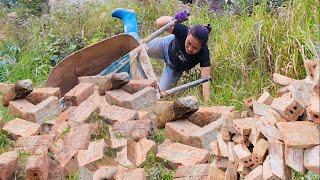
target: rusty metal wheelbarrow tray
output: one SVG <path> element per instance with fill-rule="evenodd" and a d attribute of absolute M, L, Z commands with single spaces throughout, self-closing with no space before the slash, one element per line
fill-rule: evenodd
<path fill-rule="evenodd" d="M 103 71 L 107 67 L 108 67 L 122 57 L 140 45 L 138 41 L 130 35 L 124 34 L 120 34 L 115 36 L 105 39 L 95 44 L 85 48 L 79 50 L 69 55 L 54 68 L 49 75 L 46 85 L 48 87 L 60 87 L 61 93 L 63 95 L 71 89 L 78 84 L 78 77 L 85 76 L 93 76 L 97 75 Z"/>

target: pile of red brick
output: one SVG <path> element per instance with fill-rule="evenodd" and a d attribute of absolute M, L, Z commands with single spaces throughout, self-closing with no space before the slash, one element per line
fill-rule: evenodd
<path fill-rule="evenodd" d="M 153 152 L 157 158 L 168 161 L 168 168 L 175 169 L 174 178 L 179 179 L 238 179 L 240 175 L 246 179 L 290 179 L 291 168 L 304 174 L 306 170 L 320 174 L 319 93 L 319 64 L 315 61 L 305 61 L 309 76 L 303 80 L 296 80 L 274 73 L 274 81 L 283 86 L 280 90 L 278 98 L 273 98 L 265 91 L 258 100 L 250 99 L 245 101 L 248 110 L 242 112 L 236 111 L 235 107 L 223 106 L 199 107 L 197 99 L 193 97 L 183 97 L 173 101 L 159 101 L 159 95 L 156 89 L 156 82 L 151 80 L 129 80 L 126 72 L 103 77 L 97 76 L 79 77 L 79 84 L 63 96 L 65 108 L 61 109 L 59 101 L 61 97 L 59 88 L 33 88 L 30 81 L 20 81 L 15 84 L 0 84 L 1 100 L 4 105 L 8 107 L 10 115 L 16 118 L 4 125 L 0 123 L 3 133 L 9 134 L 15 141 L 13 149 L 0 155 L 0 179 L 8 179 L 13 176 L 21 176 L 27 179 L 61 179 L 78 171 L 81 179 L 141 179 L 147 179 L 147 174 L 142 167 L 148 153 Z M 149 138 L 155 133 L 157 128 L 163 128 L 167 139 L 162 144 L 158 144 Z M 21 152 L 28 154 L 27 159 L 22 163 Z M 113 159 L 107 154 L 110 150 L 117 153 Z"/>
<path fill-rule="evenodd" d="M 308 75 L 304 80 L 297 80 L 278 74 L 273 74 L 273 81 L 282 86 L 278 92 L 278 98 L 273 98 L 268 92 L 264 92 L 256 101 L 254 98 L 249 98 L 244 101 L 248 111 L 242 113 L 242 118 L 237 119 L 227 118 L 221 128 L 220 132 L 217 136 L 217 140 L 211 143 L 212 152 L 217 159 L 216 165 L 219 169 L 226 170 L 225 178 L 230 179 L 237 179 L 239 175 L 245 179 L 291 179 L 291 169 L 305 175 L 307 170 L 320 175 L 320 115 L 319 88 L 320 80 L 319 61 L 306 61 L 305 64 Z"/>

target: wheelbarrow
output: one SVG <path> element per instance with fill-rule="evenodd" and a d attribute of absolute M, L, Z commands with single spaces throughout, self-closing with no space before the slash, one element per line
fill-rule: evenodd
<path fill-rule="evenodd" d="M 103 40 L 95 44 L 79 50 L 69 55 L 65 59 L 58 63 L 50 73 L 47 80 L 46 87 L 60 87 L 61 93 L 62 96 L 78 84 L 78 77 L 85 76 L 105 75 L 118 72 L 128 72 L 133 80 L 134 79 L 144 78 L 145 79 L 156 78 L 151 65 L 150 61 L 143 44 L 148 42 L 166 30 L 165 28 L 173 25 L 173 23 L 162 28 L 141 41 L 139 36 L 135 12 L 124 9 L 117 9 L 112 12 L 112 16 L 121 19 L 124 23 L 124 34 L 119 34 Z"/>

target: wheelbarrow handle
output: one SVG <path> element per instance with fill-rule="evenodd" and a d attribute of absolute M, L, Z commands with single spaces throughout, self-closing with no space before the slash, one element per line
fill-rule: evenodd
<path fill-rule="evenodd" d="M 168 90 L 164 91 L 164 93 L 162 93 L 162 98 L 167 96 L 181 91 L 184 90 L 188 89 L 192 87 L 197 86 L 204 83 L 212 80 L 211 76 L 207 77 L 193 81 L 182 85 Z"/>
<path fill-rule="evenodd" d="M 161 28 L 154 32 L 153 33 L 142 40 L 141 39 L 140 44 L 145 44 L 149 42 L 160 35 L 164 32 L 169 28 L 173 26 L 177 21 L 178 20 L 174 19 L 165 25 L 161 27 Z"/>

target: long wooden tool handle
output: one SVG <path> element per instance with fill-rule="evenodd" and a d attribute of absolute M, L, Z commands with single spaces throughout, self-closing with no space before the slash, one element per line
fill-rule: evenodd
<path fill-rule="evenodd" d="M 174 88 L 170 89 L 166 91 L 165 92 L 162 96 L 163 97 L 179 92 L 183 90 L 189 89 L 190 88 L 204 83 L 212 80 L 212 78 L 211 77 L 207 77 L 202 79 L 201 79 L 190 82 Z"/>
<path fill-rule="evenodd" d="M 140 41 L 140 44 L 148 43 L 149 42 L 160 35 L 164 32 L 169 28 L 173 26 L 177 21 L 178 20 L 174 19 L 168 23 L 167 24 L 163 26 L 159 29 L 147 37 Z"/>

